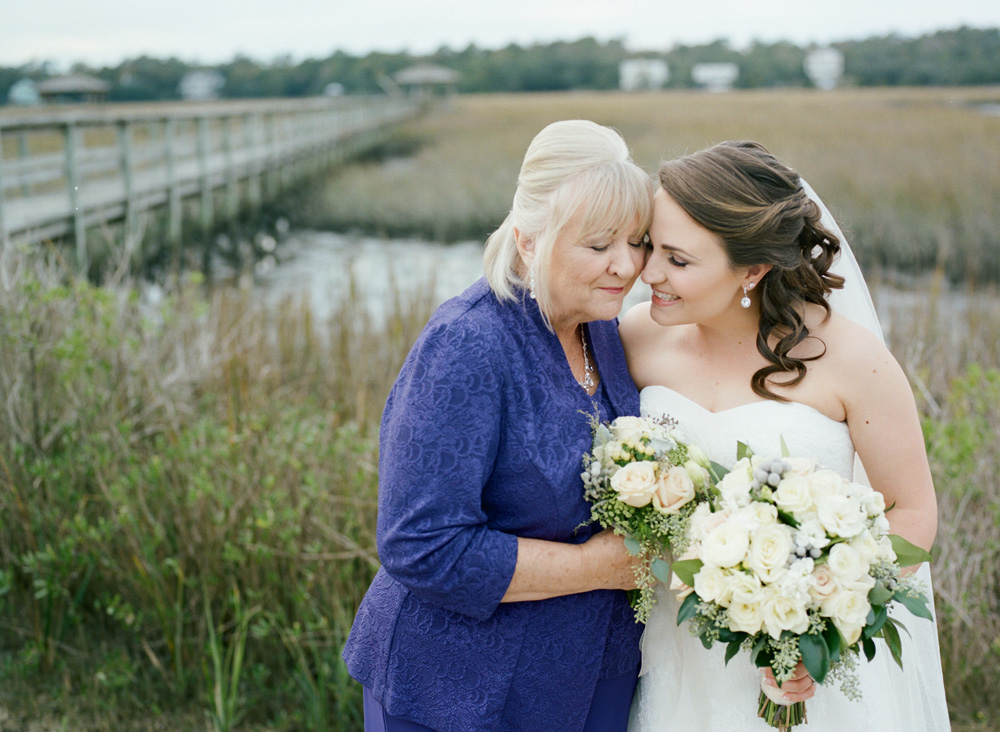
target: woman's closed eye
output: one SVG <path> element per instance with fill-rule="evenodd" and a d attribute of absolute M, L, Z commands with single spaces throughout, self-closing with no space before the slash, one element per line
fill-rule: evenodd
<path fill-rule="evenodd" d="M 673 265 L 680 268 L 686 267 L 690 263 L 683 260 L 677 258 L 676 255 L 670 255 L 667 260 Z"/>

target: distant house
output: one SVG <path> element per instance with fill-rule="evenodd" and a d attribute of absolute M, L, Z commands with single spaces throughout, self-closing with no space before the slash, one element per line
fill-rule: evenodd
<path fill-rule="evenodd" d="M 647 89 L 662 89 L 669 79 L 669 70 L 666 61 L 656 58 L 635 58 L 622 61 L 619 67 L 619 88 L 628 91 Z"/>
<path fill-rule="evenodd" d="M 714 92 L 727 91 L 732 88 L 739 76 L 739 68 L 737 64 L 724 62 L 720 63 L 697 63 L 692 66 L 692 79 L 697 85 Z"/>
<path fill-rule="evenodd" d="M 445 67 L 429 64 L 421 64 L 405 68 L 395 74 L 392 78 L 396 85 L 405 89 L 409 95 L 419 97 L 444 96 L 452 94 L 460 76 L 456 71 Z"/>
<path fill-rule="evenodd" d="M 37 86 L 31 79 L 21 79 L 14 84 L 8 92 L 8 103 L 20 106 L 30 106 L 40 104 L 41 98 Z"/>
<path fill-rule="evenodd" d="M 837 87 L 843 75 L 844 69 L 844 56 L 842 52 L 832 47 L 820 47 L 807 52 L 804 62 L 804 69 L 806 74 L 815 87 L 825 90 L 829 90 Z"/>
<path fill-rule="evenodd" d="M 95 103 L 104 101 L 107 97 L 110 87 L 109 83 L 97 78 L 82 74 L 69 75 L 54 77 L 41 82 L 37 86 L 37 90 L 43 102 L 48 103 Z"/>
<path fill-rule="evenodd" d="M 208 100 L 218 99 L 220 92 L 225 85 L 225 78 L 218 71 L 200 70 L 187 73 L 181 79 L 178 86 L 178 90 L 182 98 L 189 101 Z"/>

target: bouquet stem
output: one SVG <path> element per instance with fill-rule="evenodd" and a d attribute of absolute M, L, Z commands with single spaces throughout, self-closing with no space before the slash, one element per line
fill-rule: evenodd
<path fill-rule="evenodd" d="M 795 726 L 807 722 L 805 702 L 797 702 L 790 704 L 780 704 L 773 701 L 761 690 L 758 701 L 758 716 L 768 723 L 768 725 L 782 732 L 788 732 Z"/>

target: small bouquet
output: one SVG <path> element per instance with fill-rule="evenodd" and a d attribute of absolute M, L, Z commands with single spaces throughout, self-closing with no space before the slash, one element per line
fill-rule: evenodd
<path fill-rule="evenodd" d="M 800 659 L 817 684 L 834 677 L 848 698 L 860 698 L 854 671 L 861 650 L 870 662 L 877 650 L 873 638 L 882 637 L 896 663 L 902 667 L 899 622 L 887 614 L 891 603 L 898 602 L 919 617 L 931 619 L 927 598 L 900 569 L 930 559 L 929 553 L 890 533 L 883 496 L 868 486 L 849 481 L 809 459 L 758 457 L 740 442 L 737 463 L 709 490 L 707 499 L 690 512 L 685 553 L 672 566 L 675 587 L 682 599 L 677 622 L 689 621 L 707 649 L 717 642 L 727 643 L 726 663 L 741 649 L 746 649 L 757 667 L 771 667 L 779 685 L 790 678 Z M 786 731 L 806 720 L 805 703 L 779 702 L 780 691 L 764 685 L 758 700 L 759 714 L 770 726 Z"/>
<path fill-rule="evenodd" d="M 593 448 L 585 457 L 582 476 L 587 500 L 592 503 L 591 520 L 624 536 L 626 546 L 631 553 L 642 556 L 643 560 L 637 572 L 638 588 L 629 595 L 638 622 L 645 622 L 654 603 L 655 580 L 670 581 L 670 566 L 661 556 L 672 547 L 675 551 L 686 544 L 686 527 L 697 503 L 696 494 L 710 487 L 707 458 L 701 450 L 684 442 L 680 433 L 668 417 L 652 418 L 624 416 L 606 424 L 593 420 Z"/>

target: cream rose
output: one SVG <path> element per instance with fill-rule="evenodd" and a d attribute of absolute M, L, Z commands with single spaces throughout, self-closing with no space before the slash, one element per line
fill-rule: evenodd
<path fill-rule="evenodd" d="M 840 475 L 833 471 L 824 469 L 819 469 L 808 476 L 809 486 L 813 494 L 814 502 L 819 496 L 834 495 L 840 493 L 846 481 Z"/>
<path fill-rule="evenodd" d="M 649 504 L 656 489 L 655 474 L 656 463 L 648 461 L 638 461 L 627 464 L 619 469 L 612 477 L 610 482 L 613 489 L 617 492 L 624 503 L 636 507 L 641 507 Z"/>
<path fill-rule="evenodd" d="M 754 575 L 743 572 L 731 572 L 728 577 L 729 586 L 728 591 L 731 596 L 733 603 L 754 604 L 759 604 L 759 595 L 762 586 L 759 578 Z"/>
<path fill-rule="evenodd" d="M 731 629 L 738 632 L 745 632 L 752 635 L 760 631 L 762 626 L 761 609 L 759 603 L 754 600 L 746 602 L 739 602 L 734 599 L 729 606 L 727 610 L 729 617 Z"/>
<path fill-rule="evenodd" d="M 754 533 L 750 543 L 747 564 L 753 570 L 766 582 L 773 581 L 786 570 L 793 546 L 790 529 L 780 524 L 775 524 L 760 529 Z"/>
<path fill-rule="evenodd" d="M 798 475 L 793 475 L 780 481 L 773 495 L 775 504 L 784 511 L 797 516 L 808 511 L 813 508 L 813 500 L 808 479 Z"/>
<path fill-rule="evenodd" d="M 814 583 L 809 591 L 810 596 L 814 602 L 821 603 L 831 597 L 840 589 L 840 585 L 835 574 L 830 569 L 827 564 L 815 566 L 813 573 Z"/>
<path fill-rule="evenodd" d="M 647 431 L 647 421 L 639 417 L 631 416 L 622 416 L 615 419 L 610 425 L 610 429 L 616 440 L 623 442 L 631 441 L 637 443 Z"/>
<path fill-rule="evenodd" d="M 789 467 L 788 471 L 795 475 L 804 477 L 809 475 L 814 472 L 817 466 L 816 459 L 799 457 L 789 457 L 783 459 Z"/>
<path fill-rule="evenodd" d="M 864 530 L 867 517 L 857 502 L 843 495 L 826 495 L 816 496 L 817 517 L 826 532 L 831 535 L 847 539 L 853 538 Z"/>
<path fill-rule="evenodd" d="M 717 486 L 721 494 L 724 505 L 731 510 L 748 505 L 751 499 L 751 485 L 753 480 L 751 463 L 749 459 L 743 458 L 734 465 L 731 471 L 724 476 Z"/>
<path fill-rule="evenodd" d="M 879 491 L 872 490 L 865 495 L 862 504 L 865 511 L 869 517 L 875 517 L 883 514 L 886 508 L 886 504 L 883 496 Z"/>
<path fill-rule="evenodd" d="M 783 631 L 787 630 L 800 635 L 809 629 L 809 619 L 805 605 L 779 593 L 764 589 L 765 595 L 761 608 L 761 615 L 763 624 L 766 631 L 775 640 L 779 639 Z"/>
<path fill-rule="evenodd" d="M 694 578 L 694 590 L 701 599 L 719 604 L 727 607 L 731 598 L 731 594 L 725 571 L 718 567 L 708 565 L 701 568 Z"/>
<path fill-rule="evenodd" d="M 702 543 L 701 556 L 704 563 L 722 567 L 734 567 L 744 560 L 749 546 L 749 532 L 735 521 L 727 520 L 709 532 Z"/>
<path fill-rule="evenodd" d="M 664 514 L 675 514 L 695 497 L 695 486 L 687 470 L 682 467 L 672 467 L 665 473 L 661 473 L 655 484 L 655 491 L 652 496 L 652 504 L 657 511 Z"/>
<path fill-rule="evenodd" d="M 830 549 L 827 565 L 832 573 L 837 577 L 841 584 L 854 582 L 868 572 L 868 563 L 864 561 L 857 549 L 845 543 L 838 543 Z"/>
<path fill-rule="evenodd" d="M 848 644 L 852 644 L 857 641 L 866 622 L 870 608 L 866 593 L 854 590 L 843 590 L 834 594 L 821 604 L 821 610 L 822 614 L 829 617 L 844 637 Z"/>
<path fill-rule="evenodd" d="M 862 560 L 866 565 L 870 565 L 877 558 L 879 549 L 878 544 L 869 530 L 864 530 L 847 543 L 858 552 Z"/>

